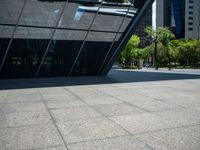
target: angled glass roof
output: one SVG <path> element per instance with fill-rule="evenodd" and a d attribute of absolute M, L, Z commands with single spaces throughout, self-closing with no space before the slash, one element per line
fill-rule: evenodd
<path fill-rule="evenodd" d="M 100 75 L 102 67 L 116 49 L 118 44 L 122 41 L 122 39 L 127 33 L 130 25 L 136 17 L 139 11 L 147 0 L 13 0 L 1 0 L 0 3 L 0 78 L 21 78 L 44 77 L 67 76 L 81 76 Z"/>

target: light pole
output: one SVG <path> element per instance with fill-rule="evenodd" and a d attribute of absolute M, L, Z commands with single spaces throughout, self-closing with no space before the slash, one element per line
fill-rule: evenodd
<path fill-rule="evenodd" d="M 156 36 L 154 37 L 152 42 L 154 43 L 154 47 L 153 60 L 153 66 L 154 66 L 156 70 L 158 70 L 157 59 L 157 41 L 158 37 Z"/>

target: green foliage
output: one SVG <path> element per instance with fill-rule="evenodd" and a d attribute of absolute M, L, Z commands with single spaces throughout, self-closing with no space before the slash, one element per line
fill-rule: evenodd
<path fill-rule="evenodd" d="M 170 47 L 172 45 L 171 41 L 175 38 L 175 36 L 168 28 L 160 27 L 155 30 L 151 27 L 147 27 L 146 26 L 145 31 L 148 35 L 149 36 L 153 38 L 153 42 L 156 43 L 157 43 L 157 53 L 156 60 L 157 60 L 156 64 L 159 65 L 163 64 L 166 65 L 171 69 L 171 61 L 173 52 Z M 155 49 L 155 48 L 153 45 L 154 49 L 152 52 L 153 54 Z"/>
<path fill-rule="evenodd" d="M 178 54 L 177 57 L 178 61 L 181 65 L 185 67 L 186 66 L 191 66 L 195 67 L 195 63 L 197 66 L 200 61 L 200 41 L 198 40 L 180 40 L 178 41 L 177 39 L 176 48 L 178 52 L 176 53 Z"/>
<path fill-rule="evenodd" d="M 148 53 L 147 49 L 140 49 L 136 48 L 138 49 L 134 49 L 133 54 L 133 58 L 136 59 L 144 59 L 148 58 Z"/>
<path fill-rule="evenodd" d="M 118 60 L 120 62 L 118 63 L 122 65 L 122 67 L 126 67 L 127 68 L 131 66 L 134 59 L 135 53 L 135 48 L 136 50 L 140 43 L 140 38 L 138 36 L 134 35 L 133 35 L 122 52 L 121 53 Z"/>
<path fill-rule="evenodd" d="M 186 66 L 195 67 L 200 67 L 200 40 L 196 40 L 192 39 L 188 40 L 184 39 L 175 39 L 175 37 L 173 33 L 167 28 L 163 28 L 161 27 L 156 30 L 153 30 L 152 27 L 148 27 L 144 29 L 148 36 L 152 37 L 152 44 L 148 46 L 143 49 L 139 49 L 138 47 L 140 43 L 140 38 L 134 34 L 120 55 L 118 60 L 122 67 L 130 68 L 131 67 L 134 60 L 145 59 L 154 54 L 155 50 L 155 41 L 157 44 L 157 62 L 156 66 L 170 67 L 169 68 L 170 70 L 173 65 L 175 67 L 179 65 L 184 67 Z"/>

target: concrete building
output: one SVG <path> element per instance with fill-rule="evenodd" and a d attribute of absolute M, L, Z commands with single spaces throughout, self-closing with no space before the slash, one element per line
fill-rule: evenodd
<path fill-rule="evenodd" d="M 195 39 L 200 38 L 200 1 L 198 0 L 156 0 L 156 26 L 159 27 L 169 27 L 175 34 L 177 38 Z"/>
<path fill-rule="evenodd" d="M 185 37 L 188 38 L 196 38 L 200 39 L 200 0 L 186 0 L 185 5 L 186 6 L 185 13 Z"/>

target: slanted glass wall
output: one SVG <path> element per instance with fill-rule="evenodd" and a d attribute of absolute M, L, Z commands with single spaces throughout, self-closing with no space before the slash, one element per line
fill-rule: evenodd
<path fill-rule="evenodd" d="M 124 34 L 126 34 L 126 30 L 129 24 L 133 20 L 143 1 L 139 0 L 58 0 L 0 0 L 0 78 L 23 78 L 46 77 L 88 76 L 99 75 L 102 69 L 114 51 L 118 43 Z"/>

